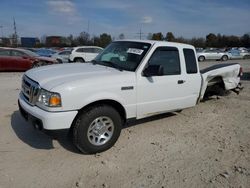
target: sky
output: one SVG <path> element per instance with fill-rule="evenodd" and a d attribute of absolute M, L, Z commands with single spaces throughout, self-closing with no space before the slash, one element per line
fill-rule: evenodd
<path fill-rule="evenodd" d="M 210 33 L 241 36 L 246 33 L 250 33 L 250 0 L 121 0 L 123 1 L 115 0 L 0 0 L 0 35 L 8 36 L 13 33 L 13 18 L 15 18 L 17 30 L 19 37 L 40 37 L 46 35 L 58 35 L 67 36 L 71 34 L 75 36 L 83 31 L 88 32 L 92 36 L 107 33 L 116 38 L 122 33 L 128 38 L 134 39 L 139 37 L 140 28 L 145 39 L 148 33 L 162 32 L 164 36 L 168 32 L 172 32 L 177 37 L 182 36 L 186 38 L 199 37 L 204 37 Z"/>

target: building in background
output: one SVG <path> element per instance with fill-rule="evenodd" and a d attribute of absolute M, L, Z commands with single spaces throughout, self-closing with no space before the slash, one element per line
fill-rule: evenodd
<path fill-rule="evenodd" d="M 40 40 L 38 38 L 32 37 L 21 37 L 21 46 L 24 47 L 32 48 L 38 46 L 36 45 L 40 44 Z"/>
<path fill-rule="evenodd" d="M 46 46 L 49 47 L 60 47 L 67 46 L 71 45 L 70 41 L 66 38 L 61 36 L 47 36 L 46 39 Z"/>

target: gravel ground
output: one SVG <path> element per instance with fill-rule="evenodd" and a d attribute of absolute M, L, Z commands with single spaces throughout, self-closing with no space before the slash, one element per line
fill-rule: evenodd
<path fill-rule="evenodd" d="M 125 187 L 225 187 L 238 187 L 247 188 L 250 184 L 250 60 L 237 60 L 232 62 L 238 62 L 242 65 L 245 73 L 243 80 L 244 90 L 237 96 L 234 92 L 225 97 L 214 97 L 192 108 L 186 109 L 179 113 L 166 114 L 131 123 L 124 128 L 118 141 L 109 151 L 96 155 L 83 155 L 78 153 L 67 138 L 67 134 L 63 131 L 56 135 L 57 139 L 53 139 L 42 132 L 36 131 L 19 116 L 17 101 L 22 73 L 0 73 L 0 156 L 0 187 L 21 187 L 25 188 L 34 187 Z M 199 63 L 202 68 L 219 63 L 211 61 Z"/>

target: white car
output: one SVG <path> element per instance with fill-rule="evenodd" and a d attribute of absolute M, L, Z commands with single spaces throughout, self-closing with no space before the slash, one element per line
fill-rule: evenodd
<path fill-rule="evenodd" d="M 81 62 L 81 63 L 90 61 L 94 59 L 99 53 L 103 51 L 103 48 L 95 46 L 78 46 L 80 47 L 75 47 L 72 51 L 69 57 L 69 62 Z"/>
<path fill-rule="evenodd" d="M 218 64 L 200 71 L 196 56 L 195 48 L 191 45 L 159 41 L 143 40 L 124 40 L 113 42 L 99 55 L 91 62 L 87 63 L 67 64 L 61 64 L 38 68 L 28 71 L 24 74 L 22 82 L 22 89 L 19 96 L 18 102 L 20 111 L 23 117 L 31 122 L 35 128 L 39 129 L 52 130 L 67 129 L 71 130 L 74 145 L 83 153 L 97 153 L 107 150 L 115 144 L 126 121 L 130 119 L 139 119 L 163 113 L 176 111 L 194 106 L 208 93 L 215 94 L 219 94 L 226 90 L 233 90 L 237 93 L 242 71 L 240 65 L 236 63 Z"/>
<path fill-rule="evenodd" d="M 228 54 L 225 52 L 221 52 L 220 50 L 216 49 L 206 49 L 200 52 L 197 52 L 197 55 L 198 61 L 203 62 L 201 61 L 208 60 L 220 60 L 225 61 L 229 59 Z"/>
<path fill-rule="evenodd" d="M 52 55 L 51 58 L 55 59 L 60 63 L 68 63 L 70 54 L 71 54 L 71 50 L 65 50 L 58 52 Z"/>

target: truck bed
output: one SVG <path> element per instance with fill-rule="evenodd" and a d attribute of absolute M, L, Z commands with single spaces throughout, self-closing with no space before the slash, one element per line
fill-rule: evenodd
<path fill-rule="evenodd" d="M 219 64 L 208 67 L 201 70 L 200 71 L 201 74 L 203 74 L 209 71 L 210 71 L 221 68 L 229 66 L 239 64 L 237 63 L 221 63 L 223 64 Z"/>
<path fill-rule="evenodd" d="M 240 80 L 239 74 L 240 66 L 238 63 L 222 63 L 224 64 L 219 64 L 200 70 L 201 75 L 202 79 L 202 85 L 200 95 L 200 99 L 202 99 L 208 87 L 219 83 L 223 85 L 223 89 L 227 90 L 231 90 L 236 88 L 239 84 Z"/>

